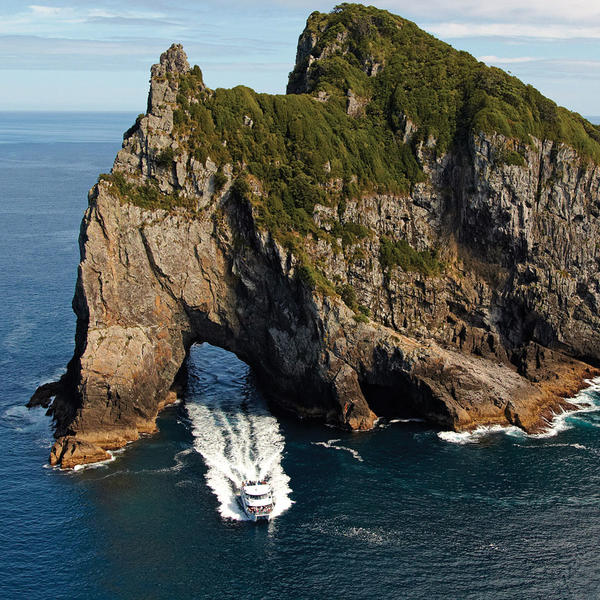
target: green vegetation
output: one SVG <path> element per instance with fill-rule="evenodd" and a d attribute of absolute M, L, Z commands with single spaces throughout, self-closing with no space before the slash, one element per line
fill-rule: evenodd
<path fill-rule="evenodd" d="M 354 319 L 358 322 L 366 323 L 370 321 L 371 312 L 369 308 L 363 305 L 359 305 L 358 302 L 356 292 L 353 286 L 349 284 L 340 284 L 335 287 L 335 291 L 347 306 L 355 312 Z"/>
<path fill-rule="evenodd" d="M 333 225 L 331 232 L 331 235 L 335 238 L 341 238 L 343 247 L 345 248 L 352 245 L 358 241 L 363 239 L 369 236 L 370 230 L 366 227 L 360 224 L 353 222 L 346 222 L 342 224 L 337 220 Z"/>
<path fill-rule="evenodd" d="M 353 287 L 349 284 L 344 284 L 336 286 L 335 290 L 347 306 L 354 311 L 357 312 L 359 307 L 356 293 Z"/>
<path fill-rule="evenodd" d="M 195 210 L 195 202 L 183 197 L 178 194 L 166 194 L 160 191 L 154 181 L 150 180 L 143 184 L 137 185 L 125 179 L 122 173 L 117 172 L 110 174 L 101 174 L 98 181 L 104 181 L 109 183 L 112 192 L 123 202 L 127 202 L 146 209 L 159 209 L 172 210 L 177 207 L 181 207 L 191 210 Z"/>
<path fill-rule="evenodd" d="M 301 265 L 297 270 L 297 276 L 300 281 L 310 289 L 315 289 L 317 286 L 317 279 L 315 275 L 314 270 L 308 265 Z"/>
<path fill-rule="evenodd" d="M 168 147 L 161 151 L 157 156 L 155 160 L 157 166 L 161 168 L 166 169 L 172 167 L 175 157 L 175 153 L 172 148 Z"/>
<path fill-rule="evenodd" d="M 516 166 L 525 167 L 526 163 L 525 157 L 520 152 L 513 150 L 509 150 L 504 147 L 497 157 L 497 162 L 512 166 Z"/>
<path fill-rule="evenodd" d="M 178 78 L 179 88 L 173 113 L 174 133 L 180 145 L 177 152 L 187 153 L 204 164 L 209 157 L 219 168 L 213 179 L 218 192 L 229 181 L 222 168 L 231 165 L 233 201 L 252 203 L 260 225 L 293 253 L 298 261 L 297 278 L 306 287 L 328 293 L 337 293 L 320 268 L 306 254 L 306 238 L 326 239 L 339 251 L 336 240 L 341 239 L 343 250 L 357 259 L 365 253 L 356 243 L 374 234 L 366 226 L 344 220 L 347 202 L 368 193 L 409 194 L 415 185 L 427 180 L 420 161 L 421 153 L 439 156 L 451 149 L 464 150 L 471 134 L 497 132 L 512 140 L 495 154 L 498 163 L 525 167 L 525 149 L 533 137 L 567 143 L 586 158 L 600 163 L 600 129 L 542 96 L 538 91 L 499 69 L 491 68 L 427 34 L 411 22 L 376 8 L 344 3 L 329 14 L 312 13 L 306 28 L 317 40 L 311 64 L 307 55 L 289 76 L 288 95 L 259 94 L 243 86 L 212 91 L 205 88 L 198 66 Z M 406 240 L 381 239 L 379 261 L 386 272 L 395 267 L 429 276 L 439 275 L 444 267 L 434 250 L 416 251 Z M 121 197 L 146 208 L 183 206 L 192 210 L 188 200 L 175 194 L 164 195 L 155 184 L 134 185 L 117 173 L 104 177 Z M 329 232 L 319 228 L 313 218 L 316 203 L 337 208 L 338 218 Z M 337 291 L 359 320 L 368 319 L 368 309 L 359 306 L 353 288 L 345 285 Z M 168 169 L 176 158 L 174 150 L 165 149 L 154 158 L 158 167 Z M 356 116 L 347 115 L 350 90 L 365 108 Z M 404 142 L 407 117 L 417 128 L 408 143 Z M 128 133 L 138 129 L 141 115 Z"/>
<path fill-rule="evenodd" d="M 227 177 L 223 171 L 220 166 L 214 176 L 214 181 L 216 192 L 221 191 L 224 186 L 228 181 Z"/>
<path fill-rule="evenodd" d="M 331 283 L 320 269 L 316 268 L 301 250 L 298 253 L 300 257 L 300 264 L 296 271 L 297 277 L 301 283 L 311 290 L 316 290 L 327 295 L 333 295 L 335 291 Z"/>
<path fill-rule="evenodd" d="M 321 103 L 306 95 L 275 96 L 257 93 L 245 87 L 209 92 L 198 87 L 189 99 L 179 92 L 175 122 L 179 137 L 187 137 L 190 152 L 201 162 L 209 157 L 218 164 L 230 163 L 235 167 L 244 164 L 248 172 L 259 180 L 270 199 L 268 209 L 279 220 L 290 220 L 284 227 L 299 225 L 305 230 L 310 227 L 304 216 L 312 214 L 315 203 L 346 196 L 356 196 L 362 191 L 384 191 L 407 194 L 414 183 L 425 180 L 425 176 L 412 150 L 394 135 L 384 123 L 377 120 L 354 120 L 347 117 L 344 99 Z M 325 187 L 330 180 L 342 180 L 342 192 L 326 192 Z M 180 77 L 186 90 L 194 90 L 194 76 L 190 74 Z M 245 117 L 251 117 L 252 127 L 244 124 Z"/>
<path fill-rule="evenodd" d="M 367 111 L 369 117 L 387 121 L 392 131 L 402 128 L 404 113 L 419 127 L 415 141 L 426 141 L 431 134 L 437 139 L 437 153 L 443 152 L 471 131 L 495 132 L 530 143 L 530 136 L 567 143 L 583 155 L 600 163 L 600 128 L 591 124 L 579 115 L 558 106 L 535 89 L 499 69 L 487 66 L 465 52 L 458 51 L 421 30 L 413 23 L 384 11 L 356 4 L 341 4 L 330 14 L 314 13 L 309 17 L 307 29 L 319 39 L 313 54 L 323 57 L 308 66 L 308 58 L 296 67 L 290 77 L 289 91 L 299 91 L 303 85 L 303 74 L 308 68 L 309 93 L 325 92 L 338 96 L 350 88 L 357 94 L 371 98 Z M 374 64 L 385 65 L 374 77 L 368 77 Z"/>
<path fill-rule="evenodd" d="M 359 313 L 366 317 L 366 318 L 370 318 L 371 316 L 371 310 L 367 307 L 363 305 L 359 305 L 358 308 Z"/>
<path fill-rule="evenodd" d="M 432 250 L 418 251 L 411 247 L 406 240 L 393 241 L 383 237 L 380 241 L 380 254 L 379 259 L 383 270 L 387 272 L 394 266 L 398 266 L 406 272 L 418 272 L 428 276 L 432 276 L 440 274 L 443 269 L 443 265 L 438 258 L 437 252 Z"/>
<path fill-rule="evenodd" d="M 369 321 L 369 317 L 364 314 L 359 312 L 360 313 L 355 314 L 353 318 L 356 322 L 363 323 L 368 323 Z"/>

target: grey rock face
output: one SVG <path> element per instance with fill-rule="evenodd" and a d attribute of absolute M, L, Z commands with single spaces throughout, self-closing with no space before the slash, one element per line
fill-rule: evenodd
<path fill-rule="evenodd" d="M 466 429 L 482 424 L 513 424 L 536 431 L 552 410 L 564 404 L 560 397 L 576 390 L 600 361 L 599 264 L 600 168 L 583 164 L 569 147 L 539 141 L 525 149 L 527 167 L 505 165 L 497 158 L 510 142 L 500 136 L 476 135 L 463 153 L 434 159 L 425 144 L 420 150 L 430 182 L 417 185 L 410 196 L 374 194 L 347 202 L 343 210 L 317 205 L 313 218 L 318 225 L 331 231 L 336 221 L 364 224 L 371 234 L 346 244 L 306 239 L 305 250 L 333 283 L 352 285 L 359 303 L 370 310 L 371 318 L 361 319 L 337 296 L 309 291 L 298 276 L 298 259 L 258 225 L 252 204 L 233 198 L 231 165 L 222 167 L 227 183 L 216 192 L 217 165 L 209 159 L 203 164 L 182 150 L 166 168 L 158 158 L 166 149 L 179 150 L 181 141 L 173 133 L 173 109 L 179 86 L 177 74 L 190 70 L 181 46 L 173 45 L 153 68 L 147 113 L 128 134 L 112 169 L 133 182 L 155 181 L 161 191 L 191 199 L 200 212 L 145 210 L 119 198 L 103 180 L 92 189 L 80 236 L 81 256 L 74 306 L 78 321 L 75 353 L 52 406 L 57 428 L 52 462 L 66 466 L 103 459 L 105 452 L 154 429 L 157 411 L 173 400 L 185 375 L 183 364 L 191 344 L 205 341 L 234 352 L 252 367 L 273 404 L 298 414 L 352 429 L 370 429 L 378 416 L 417 415 L 445 428 Z M 382 237 L 407 240 L 417 251 L 436 247 L 447 268 L 437 277 L 380 266 L 379 255 Z M 311 39 L 300 44 L 299 57 L 310 56 Z M 407 140 L 415 132 L 414 123 L 406 121 Z M 38 394 L 40 403 L 50 393 L 48 388 Z"/>

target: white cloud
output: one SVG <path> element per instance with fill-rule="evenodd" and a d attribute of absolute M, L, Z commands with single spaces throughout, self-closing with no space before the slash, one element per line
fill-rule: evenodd
<path fill-rule="evenodd" d="M 435 35 L 446 39 L 490 37 L 539 39 L 552 40 L 585 39 L 600 39 L 600 25 L 537 24 L 515 23 L 475 23 L 446 22 L 440 23 L 423 24 L 422 27 Z"/>
<path fill-rule="evenodd" d="M 380 0 L 377 5 L 404 16 L 412 15 L 431 20 L 433 14 L 440 19 L 463 19 L 467 16 L 469 20 L 477 21 L 483 20 L 509 22 L 536 23 L 547 23 L 551 22 L 568 23 L 582 23 L 600 22 L 600 3 L 596 0 L 526 0 L 430 0 L 426 2 L 416 3 L 412 0 Z"/>
<path fill-rule="evenodd" d="M 89 18 L 99 18 L 114 19 L 118 18 L 125 19 L 130 19 L 151 20 L 156 19 L 161 20 L 166 18 L 166 15 L 163 13 L 143 11 L 110 11 L 102 9 L 94 8 L 84 12 L 85 16 Z"/>
<path fill-rule="evenodd" d="M 64 9 L 57 7 L 46 6 L 38 5 L 30 5 L 29 8 L 31 12 L 34 16 L 50 17 L 59 15 Z"/>
<path fill-rule="evenodd" d="M 590 70 L 600 69 L 600 60 L 586 59 L 555 58 L 533 57 L 500 57 L 492 55 L 476 57 L 478 60 L 488 64 L 497 65 L 522 65 L 525 67 L 529 63 L 536 68 L 541 67 L 548 67 L 574 70 L 585 69 L 592 69 Z"/>
<path fill-rule="evenodd" d="M 500 57 L 491 55 L 489 56 L 483 56 L 477 57 L 477 60 L 490 64 L 515 64 L 531 62 L 536 61 L 541 59 L 533 57 Z"/>
<path fill-rule="evenodd" d="M 114 35 L 114 25 L 125 25 L 145 31 L 162 27 L 183 27 L 182 23 L 171 20 L 166 20 L 165 13 L 142 10 L 107 10 L 103 8 L 90 8 L 81 6 L 67 7 L 57 7 L 41 5 L 29 5 L 26 10 L 12 14 L 3 15 L 0 7 L 0 35 L 36 35 L 52 38 L 63 37 L 80 38 L 88 35 L 91 39 L 111 39 Z"/>

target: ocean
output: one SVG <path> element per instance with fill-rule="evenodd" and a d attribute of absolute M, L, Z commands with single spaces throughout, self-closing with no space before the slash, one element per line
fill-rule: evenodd
<path fill-rule="evenodd" d="M 71 471 L 50 469 L 47 460 L 52 438 L 49 420 L 41 409 L 27 410 L 24 405 L 38 384 L 58 378 L 72 354 L 75 320 L 70 307 L 78 260 L 77 237 L 89 187 L 111 167 L 123 133 L 136 117 L 128 113 L 0 113 L 0 556 L 0 597 L 4 599 L 281 599 L 397 599 L 600 599 L 600 393 L 597 385 L 579 397 L 592 405 L 589 410 L 561 418 L 547 437 L 529 437 L 515 430 L 483 430 L 469 435 L 441 432 L 415 420 L 384 423 L 373 432 L 353 434 L 271 413 L 254 384 L 251 371 L 232 354 L 205 344 L 192 348 L 189 379 L 184 403 L 167 408 L 158 419 L 159 432 L 124 448 L 107 464 Z M 233 487 L 241 478 L 271 476 L 276 496 L 276 517 L 266 525 L 247 522 L 236 503 Z"/>

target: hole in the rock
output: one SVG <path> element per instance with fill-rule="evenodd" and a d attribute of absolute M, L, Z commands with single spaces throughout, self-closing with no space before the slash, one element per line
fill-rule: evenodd
<path fill-rule="evenodd" d="M 223 517 L 239 520 L 249 518 L 240 505 L 239 494 L 244 481 L 269 480 L 275 498 L 273 516 L 280 513 L 290 507 L 288 477 L 283 470 L 284 440 L 278 421 L 269 411 L 263 397 L 257 390 L 249 367 L 234 354 L 221 348 L 204 343 L 191 345 L 186 363 L 187 370 L 186 407 L 189 418 L 194 448 L 202 457 L 207 468 L 206 481 L 218 500 L 218 509 Z"/>
<path fill-rule="evenodd" d="M 233 353 L 217 346 L 206 343 L 195 343 L 190 348 L 184 365 L 187 377 L 186 386 L 186 397 L 190 398 L 200 396 L 206 401 L 229 398 L 234 403 L 245 401 L 255 392 L 249 366 L 241 360 Z"/>

